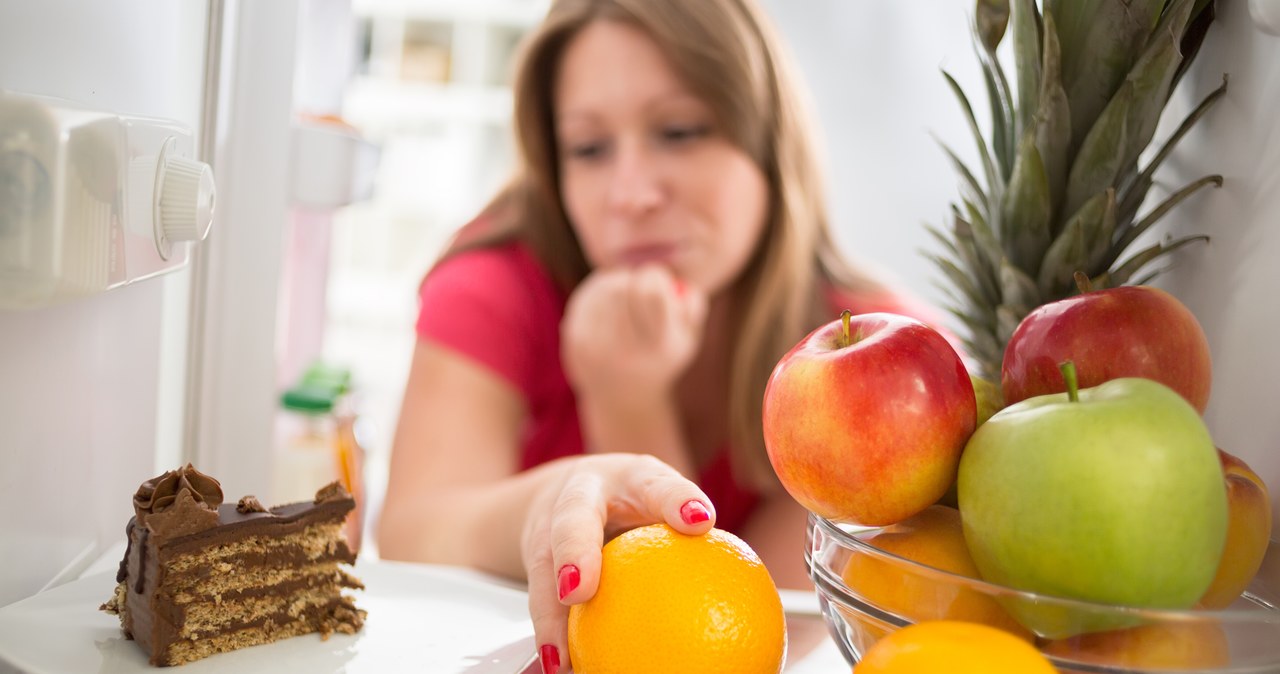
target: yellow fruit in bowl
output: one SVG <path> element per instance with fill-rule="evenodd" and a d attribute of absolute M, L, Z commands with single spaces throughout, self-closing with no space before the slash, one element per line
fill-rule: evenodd
<path fill-rule="evenodd" d="M 868 553 L 855 551 L 846 564 L 843 579 L 852 592 L 877 607 L 915 622 L 946 619 L 985 624 L 1006 631 L 1022 640 L 1031 641 L 1034 636 L 1012 617 L 994 598 L 983 594 L 948 576 L 912 565 L 880 558 Z M 870 545 L 913 562 L 977 580 L 980 576 L 965 544 L 959 511 L 945 506 L 935 505 L 908 519 L 882 530 L 865 541 Z M 869 624 L 858 616 L 845 616 L 858 619 L 858 627 L 875 637 L 884 628 Z"/>
<path fill-rule="evenodd" d="M 570 609 L 568 624 L 569 654 L 574 673 L 581 674 L 643 672 L 718 672 L 775 674 L 781 670 L 786 648 L 786 626 L 780 596 L 765 566 L 751 548 L 734 535 L 716 528 L 701 536 L 682 535 L 663 523 L 634 529 L 608 542 L 603 549 L 599 589 L 591 599 Z"/>
<path fill-rule="evenodd" d="M 970 378 L 974 391 L 976 403 L 976 427 L 980 427 L 996 413 L 1004 407 L 1003 395 L 999 385 L 986 379 L 970 373 Z M 954 508 L 958 508 L 958 497 L 956 484 L 954 480 L 948 489 L 936 503 Z"/>
<path fill-rule="evenodd" d="M 1045 643 L 1043 652 L 1070 662 L 1157 671 L 1175 671 L 1184 670 L 1209 671 L 1230 664 L 1228 641 L 1220 626 L 1209 622 L 1151 624 L 1132 628 L 1086 634 Z M 1081 670 L 1063 668 L 1063 674 L 1074 673 Z"/>
<path fill-rule="evenodd" d="M 1002 630 L 985 625 L 956 621 L 927 621 L 908 626 L 885 637 L 867 652 L 852 671 L 857 674 L 1057 674 L 1053 665 L 1030 644 Z"/>
<path fill-rule="evenodd" d="M 1228 527 L 1223 553 L 1211 585 L 1198 602 L 1199 608 L 1222 609 L 1231 605 L 1247 587 L 1257 573 L 1267 552 L 1272 525 L 1272 511 L 1269 492 L 1262 478 L 1243 460 L 1219 448 L 1218 453 L 1223 468 L 1228 500 Z"/>
<path fill-rule="evenodd" d="M 986 379 L 970 374 L 970 378 L 974 389 L 977 408 L 977 427 L 982 425 L 1005 406 L 1002 391 L 999 385 Z"/>

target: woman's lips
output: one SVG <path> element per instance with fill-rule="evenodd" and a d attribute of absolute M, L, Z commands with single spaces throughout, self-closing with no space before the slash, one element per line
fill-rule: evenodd
<path fill-rule="evenodd" d="M 620 264 L 627 266 L 638 266 L 651 263 L 669 264 L 676 255 L 678 248 L 673 244 L 645 244 L 630 247 L 622 251 L 619 257 Z"/>

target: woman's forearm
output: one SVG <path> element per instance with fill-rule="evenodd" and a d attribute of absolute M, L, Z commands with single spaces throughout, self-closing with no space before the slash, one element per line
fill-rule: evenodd
<path fill-rule="evenodd" d="M 399 495 L 384 506 L 378 529 L 379 551 L 383 558 L 388 559 L 469 566 L 502 576 L 523 580 L 525 576 L 520 547 L 528 507 L 535 494 L 560 476 L 564 469 L 563 462 L 554 462 L 487 484 L 469 484 L 429 487 L 411 495 Z"/>
<path fill-rule="evenodd" d="M 676 407 L 666 398 L 644 403 L 633 401 L 623 405 L 584 396 L 578 401 L 585 442 L 590 453 L 616 453 L 651 454 L 673 467 L 690 480 L 696 480 L 696 466 L 691 456 Z"/>

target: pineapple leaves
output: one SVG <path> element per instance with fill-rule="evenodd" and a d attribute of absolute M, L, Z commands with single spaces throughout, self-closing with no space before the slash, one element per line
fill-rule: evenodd
<path fill-rule="evenodd" d="M 1109 188 L 1090 200 L 1068 220 L 1066 225 L 1048 249 L 1037 280 L 1040 293 L 1047 297 L 1067 297 L 1075 286 L 1073 275 L 1077 271 L 1093 272 L 1109 251 L 1116 224 L 1116 197 L 1114 189 Z"/>
<path fill-rule="evenodd" d="M 1072 108 L 1073 146 L 1078 147 L 1093 127 L 1137 61 L 1166 4 L 1166 0 L 1060 0 L 1046 3 L 1058 21 L 1062 46 L 1063 80 Z"/>
<path fill-rule="evenodd" d="M 956 216 L 957 236 L 972 237 L 977 251 L 982 255 L 987 270 L 994 270 L 999 262 L 1004 256 L 999 243 L 988 223 L 977 211 L 973 204 L 965 201 L 965 207 L 970 219 L 966 221 L 957 214 Z"/>
<path fill-rule="evenodd" d="M 1068 179 L 1063 212 L 1074 213 L 1089 199 L 1114 183 L 1122 168 L 1121 150 L 1126 144 L 1128 111 L 1134 95 L 1134 88 L 1130 82 L 1126 82 L 1117 93 L 1083 142 L 1071 168 Z"/>
<path fill-rule="evenodd" d="M 1126 81 L 1134 83 L 1135 93 L 1133 103 L 1129 109 L 1126 143 L 1123 149 L 1122 166 L 1128 166 L 1137 160 L 1142 151 L 1152 140 L 1162 111 L 1168 99 L 1173 77 L 1182 60 L 1179 45 L 1195 0 L 1177 0 L 1161 23 L 1149 46 L 1135 65 Z"/>
<path fill-rule="evenodd" d="M 1028 134 L 1020 144 L 1018 155 L 1005 197 L 997 227 L 999 238 L 1005 253 L 1013 264 L 1031 275 L 1039 272 L 1042 253 L 1050 240 L 1051 199 L 1045 167 L 1032 135 Z"/>
<path fill-rule="evenodd" d="M 1014 143 L 1016 136 L 1012 95 L 1003 69 L 996 55 L 996 50 L 1003 38 L 1008 26 L 1010 11 L 1008 0 L 977 0 L 975 15 L 974 32 L 978 58 L 982 66 L 992 118 L 992 150 L 999 168 L 1002 179 L 1007 180 L 1012 170 Z"/>
<path fill-rule="evenodd" d="M 1068 166 L 1068 150 L 1070 143 L 1070 106 L 1061 81 L 1060 46 L 1052 14 L 1046 13 L 1043 18 L 1043 60 L 1041 74 L 1040 102 L 1035 121 L 1036 145 L 1045 164 L 1045 171 L 1049 186 L 1051 212 L 1056 213 L 1064 197 Z M 1051 235 L 1057 235 L 1057 231 L 1051 231 Z"/>
<path fill-rule="evenodd" d="M 935 139 L 948 157 L 956 171 L 961 175 L 963 182 L 961 189 L 963 198 L 967 201 L 978 204 L 985 213 L 990 209 L 986 199 L 985 194 L 976 178 L 964 162 L 944 143 L 935 137 Z"/>
<path fill-rule="evenodd" d="M 944 257 L 936 255 L 925 255 L 943 271 L 949 285 L 943 287 L 953 295 L 953 299 L 977 303 L 982 303 L 983 300 L 971 278 L 966 274 L 952 261 Z M 954 295 L 957 288 L 962 295 Z"/>
<path fill-rule="evenodd" d="M 982 65 L 992 118 L 992 149 L 998 165 L 1002 179 L 1007 180 L 1012 170 L 1015 132 L 1014 107 L 1006 76 L 994 52 L 979 50 L 978 56 Z"/>
<path fill-rule="evenodd" d="M 1013 42 L 1018 88 L 1017 122 L 1016 131 L 1019 135 L 1026 129 L 1031 128 L 1038 106 L 1040 96 L 1041 56 L 1039 17 L 1034 0 L 1013 0 L 1012 14 L 1013 32 Z"/>
<path fill-rule="evenodd" d="M 1021 320 L 1029 311 L 1023 311 L 1011 308 L 1002 304 L 997 309 L 997 339 L 1002 343 L 1007 344 L 1013 333 L 1016 329 Z"/>
<path fill-rule="evenodd" d="M 1224 178 L 1220 175 L 1209 175 L 1196 180 L 1180 189 L 1154 209 L 1140 221 L 1125 228 L 1123 232 L 1113 245 L 1107 261 L 1109 265 L 1112 262 L 1143 233 L 1178 204 L 1202 188 L 1210 184 L 1221 188 Z"/>
<path fill-rule="evenodd" d="M 978 148 L 982 162 L 988 187 L 994 195 L 1002 183 L 998 176 L 989 150 L 978 125 L 970 102 L 960 86 L 950 74 L 943 71 L 944 76 L 963 109 L 965 116 Z"/>
<path fill-rule="evenodd" d="M 1031 310 L 1042 303 L 1040 294 L 1033 279 L 1010 263 L 1007 259 L 1002 259 L 999 268 L 999 276 L 1002 294 L 1002 305 L 1019 311 L 1019 319 Z M 1011 328 L 1003 337 L 1005 341 L 1012 332 Z"/>
<path fill-rule="evenodd" d="M 1000 258 L 999 249 L 990 238 L 985 224 L 978 220 L 976 225 L 967 221 L 958 213 L 953 213 L 953 235 L 956 242 L 957 255 L 965 265 L 971 277 L 976 279 L 977 286 L 988 303 L 983 306 L 991 306 L 1000 301 L 1001 293 L 998 280 L 992 272 Z"/>
<path fill-rule="evenodd" d="M 997 279 L 989 272 L 994 268 L 974 236 L 972 226 L 957 212 L 953 212 L 954 226 L 951 238 L 932 226 L 926 225 L 926 229 L 941 246 L 950 259 L 924 254 L 939 265 L 954 287 L 948 289 L 955 299 L 962 300 L 966 297 L 955 297 L 954 288 L 960 289 L 963 295 L 969 296 L 976 306 L 992 306 L 1000 301 L 1000 290 Z M 963 277 L 957 281 L 957 276 Z"/>
<path fill-rule="evenodd" d="M 1042 300 L 1036 288 L 1033 280 L 1006 260 L 1002 260 L 1000 267 L 1000 278 L 1003 296 L 1003 302 L 996 307 L 995 330 L 999 345 L 1007 344 L 1017 326 L 1030 311 L 1041 304 Z M 998 373 L 1000 360 L 995 360 L 994 372 Z"/>
<path fill-rule="evenodd" d="M 1153 183 L 1153 175 L 1155 171 L 1169 155 L 1174 147 L 1226 92 L 1228 87 L 1228 77 L 1224 74 L 1222 85 L 1209 94 L 1184 120 L 1170 137 L 1161 147 L 1144 170 L 1132 180 L 1121 183 L 1121 214 L 1124 221 L 1130 221 L 1137 211 Z"/>
<path fill-rule="evenodd" d="M 1206 36 L 1210 25 L 1216 17 L 1216 0 L 1197 0 L 1192 12 L 1191 19 L 1183 36 L 1181 46 L 1183 61 L 1175 74 L 1170 92 L 1176 87 L 1197 55 Z"/>
<path fill-rule="evenodd" d="M 975 32 L 983 48 L 988 52 L 994 52 L 1002 40 L 1008 25 L 1010 13 L 1009 0 L 977 0 L 975 15 Z"/>
<path fill-rule="evenodd" d="M 1201 241 L 1208 242 L 1210 237 L 1204 235 L 1194 235 L 1171 241 L 1155 244 L 1138 252 L 1107 274 L 1109 286 L 1118 286 L 1127 283 L 1133 275 L 1155 259 L 1172 252 L 1188 244 Z"/>
<path fill-rule="evenodd" d="M 1003 342 L 999 341 L 992 328 L 995 324 L 994 318 L 990 323 L 980 321 L 953 307 L 949 307 L 947 311 L 959 320 L 966 329 L 967 335 L 963 341 L 969 353 L 980 362 L 980 375 L 994 381 L 998 381 L 1000 374 L 1000 365 L 1003 355 Z"/>
<path fill-rule="evenodd" d="M 1084 139 L 1068 180 L 1066 212 L 1075 212 L 1088 199 L 1116 181 L 1150 142 L 1167 98 L 1173 75 L 1181 59 L 1178 49 L 1179 36 L 1186 25 L 1194 0 L 1178 0 L 1161 22 L 1153 39 Z M 1076 112 L 1073 99 L 1073 126 Z"/>

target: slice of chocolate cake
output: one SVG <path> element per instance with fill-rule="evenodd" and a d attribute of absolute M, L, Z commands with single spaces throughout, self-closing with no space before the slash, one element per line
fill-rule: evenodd
<path fill-rule="evenodd" d="M 314 501 L 265 508 L 249 495 L 234 505 L 223 503 L 220 482 L 187 466 L 142 483 L 134 497 L 135 515 L 127 525 L 128 547 L 118 573 L 115 594 L 101 609 L 119 616 L 124 633 L 149 653 L 151 665 L 178 665 L 223 652 L 314 632 L 326 637 L 333 632 L 353 633 L 361 629 L 365 614 L 341 590 L 364 587 L 342 567 L 356 560 L 343 534 L 343 521 L 356 504 L 337 481 L 319 490 Z"/>

